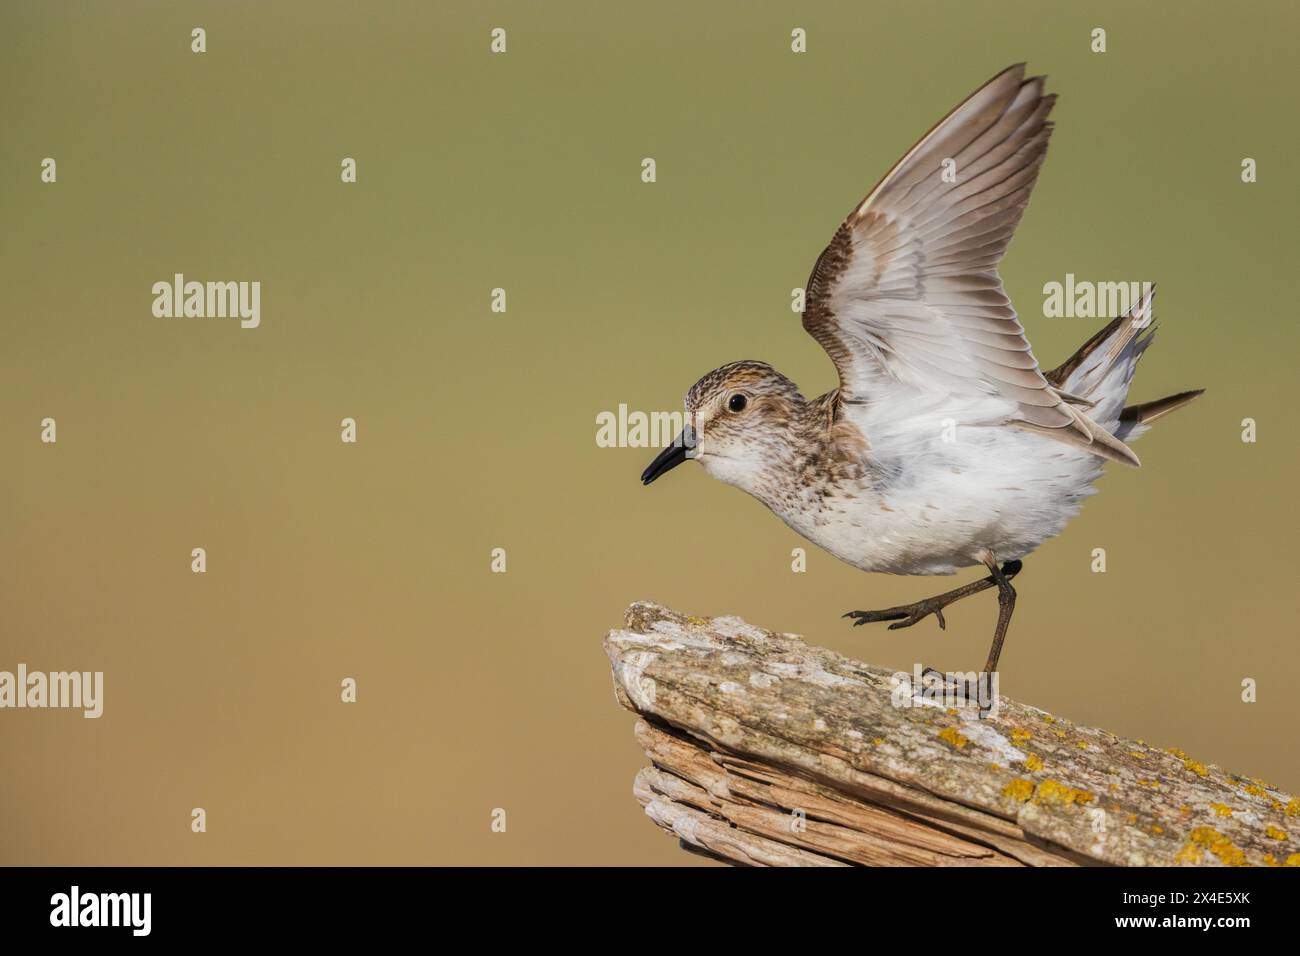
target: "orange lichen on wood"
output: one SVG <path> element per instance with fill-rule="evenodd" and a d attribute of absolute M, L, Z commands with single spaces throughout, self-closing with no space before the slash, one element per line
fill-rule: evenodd
<path fill-rule="evenodd" d="M 1218 831 L 1210 827 L 1198 827 L 1192 831 L 1189 838 L 1191 842 L 1189 846 L 1193 845 L 1203 848 L 1218 858 L 1224 865 L 1235 866 L 1247 866 L 1244 852 L 1233 844 L 1230 840 Z"/>
<path fill-rule="evenodd" d="M 1037 787 L 1034 798 L 1037 803 L 1045 803 L 1071 805 L 1076 803 L 1085 804 L 1095 799 L 1095 795 L 1090 792 L 1071 787 L 1052 779 L 1043 780 Z"/>
<path fill-rule="evenodd" d="M 1024 802 L 1030 799 L 1034 792 L 1034 786 L 1033 782 L 1023 778 L 1016 778 L 1008 783 L 1002 790 L 1002 795 L 1016 800 L 1020 802 Z"/>
<path fill-rule="evenodd" d="M 954 727 L 947 727 L 938 733 L 938 737 L 958 749 L 962 749 L 969 743 L 968 739 L 959 732 Z"/>

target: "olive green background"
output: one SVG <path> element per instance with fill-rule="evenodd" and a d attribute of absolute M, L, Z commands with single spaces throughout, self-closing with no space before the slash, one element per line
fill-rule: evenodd
<path fill-rule="evenodd" d="M 1060 93 L 1052 154 L 1002 271 L 1041 360 L 1056 365 L 1100 323 L 1042 317 L 1042 284 L 1056 279 L 1157 280 L 1160 334 L 1137 376 L 1137 400 L 1202 385 L 1209 394 L 1140 441 L 1141 471 L 1110 469 L 1079 519 L 1027 561 L 1002 670 L 1002 692 L 1061 714 L 1300 790 L 1300 753 L 1293 745 L 1300 649 L 1295 633 L 1295 269 L 1295 5 L 1203 3 L 264 3 L 6 3 L 0 11 L 0 320 L 0 668 L 105 670 L 105 716 L 96 722 L 69 711 L 0 710 L 0 863 L 25 864 L 695 863 L 640 813 L 630 786 L 643 758 L 615 701 L 600 641 L 631 600 L 649 597 L 697 614 L 734 613 L 883 665 L 973 668 L 984 658 L 996 608 L 987 594 L 951 610 L 948 629 L 849 629 L 840 613 L 909 601 L 957 582 L 864 575 L 810 546 L 807 574 L 790 573 L 796 536 L 755 502 L 688 465 L 646 490 L 636 480 L 653 450 L 597 448 L 595 416 L 604 409 L 674 409 L 697 376 L 729 359 L 765 358 L 815 394 L 833 385 L 833 368 L 790 311 L 790 296 L 845 213 L 932 122 L 1004 65 L 1024 59 Z M 197 280 L 261 280 L 262 325 L 152 317 L 150 285 L 178 272 Z M 489 30 L 508 29 L 508 54 L 489 54 Z M 359 680 L 359 703 L 338 702 L 344 676 Z M 359 444 L 340 443 L 342 417 L 359 421 Z M 342 157 L 358 159 L 359 183 L 340 183 Z M 490 289 L 507 288 L 508 313 L 489 312 Z M 209 572 L 190 573 L 191 548 L 207 548 Z M 39 442 L 43 417 L 58 419 L 57 445 Z M 1094 26 L 1108 30 L 1109 53 L 1089 52 Z M 492 548 L 508 550 L 508 573 L 489 573 Z M 190 833 L 191 808 L 207 809 L 208 833 Z M 1240 702 L 1242 678 L 1259 680 L 1259 702 Z M 190 53 L 192 27 L 207 29 L 208 53 Z M 789 52 L 795 26 L 808 30 L 809 53 Z M 1259 161 L 1259 183 L 1239 181 L 1245 156 Z M 58 184 L 39 182 L 45 156 L 58 160 Z M 658 183 L 640 183 L 645 156 L 658 160 Z M 1242 444 L 1244 417 L 1259 421 L 1259 442 Z M 1095 547 L 1107 549 L 1108 573 L 1089 572 Z M 495 807 L 507 810 L 507 833 L 489 832 Z"/>

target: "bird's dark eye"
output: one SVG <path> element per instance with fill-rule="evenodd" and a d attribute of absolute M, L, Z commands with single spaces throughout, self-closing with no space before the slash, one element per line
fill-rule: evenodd
<path fill-rule="evenodd" d="M 738 413 L 744 410 L 747 404 L 747 397 L 739 392 L 731 396 L 728 402 L 728 407 L 731 412 Z"/>

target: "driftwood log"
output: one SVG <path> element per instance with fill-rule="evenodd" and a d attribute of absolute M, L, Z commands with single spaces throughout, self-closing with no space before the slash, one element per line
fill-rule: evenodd
<path fill-rule="evenodd" d="M 653 822 L 678 837 L 683 848 L 728 862 L 747 865 L 1049 866 L 1054 865 L 1300 865 L 1300 802 L 1264 782 L 1200 763 L 1185 754 L 1085 727 L 1002 697 L 991 714 L 927 701 L 888 671 L 730 617 L 694 618 L 651 603 L 636 603 L 605 641 L 618 702 L 638 715 L 635 736 L 652 763 L 637 774 L 633 792 Z"/>

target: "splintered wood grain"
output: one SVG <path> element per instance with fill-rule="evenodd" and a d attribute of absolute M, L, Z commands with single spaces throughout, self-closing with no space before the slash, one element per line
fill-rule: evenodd
<path fill-rule="evenodd" d="M 729 617 L 697 618 L 649 603 L 635 603 L 605 641 L 618 702 L 642 717 L 635 735 L 653 764 L 638 775 L 634 791 L 649 817 L 696 852 L 744 865 L 1158 865 L 1300 865 L 1300 802 L 1266 783 L 1198 762 L 1176 749 L 1161 749 L 1068 721 L 1002 697 L 994 715 L 938 706 L 890 672 Z"/>

